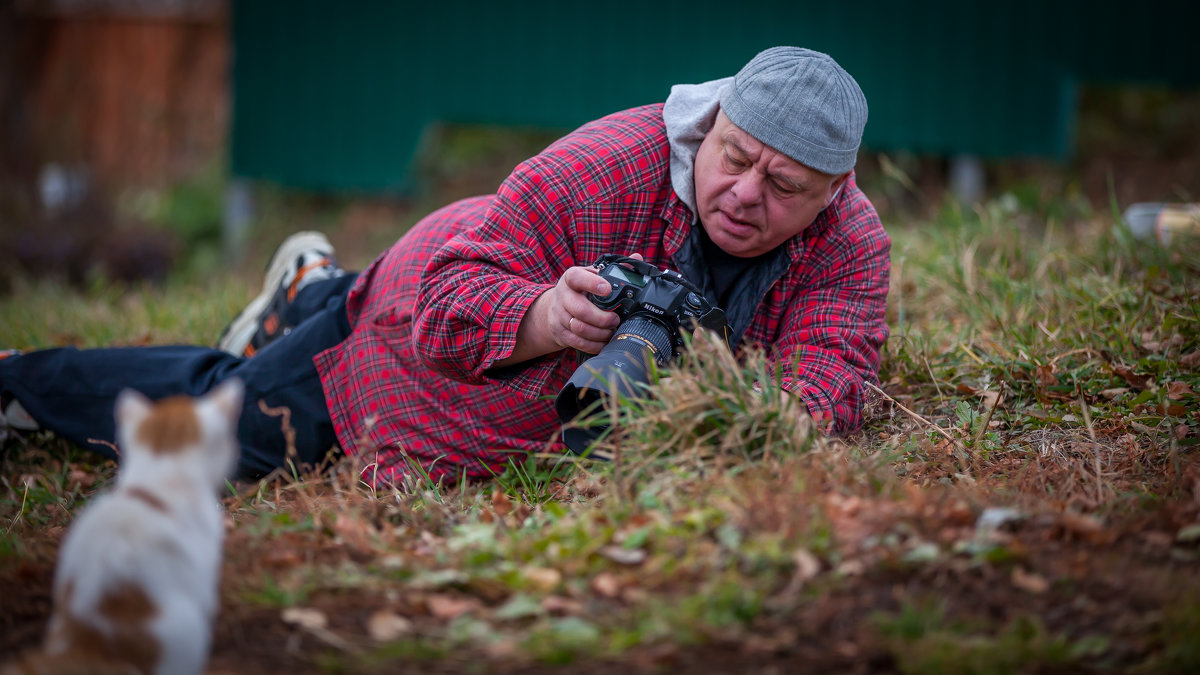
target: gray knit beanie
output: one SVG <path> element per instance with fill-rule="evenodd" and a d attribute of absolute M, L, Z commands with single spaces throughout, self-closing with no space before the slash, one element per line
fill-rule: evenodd
<path fill-rule="evenodd" d="M 806 166 L 828 174 L 843 174 L 854 167 L 868 112 L 866 100 L 854 78 L 826 54 L 798 47 L 774 47 L 761 52 L 739 71 L 721 98 L 721 108 L 734 124 L 760 141 Z"/>

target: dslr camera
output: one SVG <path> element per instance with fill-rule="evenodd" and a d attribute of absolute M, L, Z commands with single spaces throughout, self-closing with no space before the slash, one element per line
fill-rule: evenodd
<path fill-rule="evenodd" d="M 581 364 L 556 398 L 556 410 L 563 425 L 563 440 L 570 450 L 580 454 L 607 429 L 597 421 L 579 426 L 569 424 L 582 412 L 594 410 L 603 396 L 619 395 L 627 397 L 641 394 L 650 381 L 654 366 L 665 366 L 677 358 L 684 344 L 684 330 L 690 332 L 698 327 L 714 330 L 727 338 L 727 326 L 724 312 L 706 299 L 702 291 L 677 272 L 662 270 L 637 259 L 611 254 L 600 257 L 593 265 L 612 288 L 607 296 L 588 295 L 597 307 L 617 313 L 621 321 L 612 338 L 599 353 Z"/>

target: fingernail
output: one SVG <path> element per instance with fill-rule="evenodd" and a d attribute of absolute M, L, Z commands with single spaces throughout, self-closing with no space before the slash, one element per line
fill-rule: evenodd
<path fill-rule="evenodd" d="M 605 282 L 599 282 L 596 286 L 596 290 L 597 294 L 603 295 L 607 295 L 611 292 L 611 288 L 609 284 Z"/>

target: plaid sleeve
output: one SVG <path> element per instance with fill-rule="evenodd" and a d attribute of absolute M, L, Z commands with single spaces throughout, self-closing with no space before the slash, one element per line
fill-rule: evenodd
<path fill-rule="evenodd" d="M 424 270 L 416 304 L 413 345 L 421 358 L 430 366 L 452 378 L 474 384 L 494 381 L 487 371 L 514 351 L 519 323 L 536 298 L 551 288 L 568 268 L 576 264 L 565 171 L 558 170 L 552 158 L 541 156 L 520 165 L 501 187 L 481 222 L 457 235 L 435 253 Z M 501 379 L 503 385 L 537 397 L 554 368 L 562 367 L 565 351 L 535 359 L 525 367 Z"/>
<path fill-rule="evenodd" d="M 659 210 L 660 183 L 666 173 L 667 145 L 661 117 L 661 103 L 617 113 L 580 127 L 516 168 L 503 183 L 479 223 L 470 224 L 434 254 L 422 273 L 414 318 L 414 346 L 421 360 L 451 378 L 474 384 L 496 382 L 534 397 L 544 394 L 553 381 L 564 380 L 579 362 L 573 350 L 563 350 L 534 360 L 517 369 L 505 368 L 502 376 L 492 370 L 495 363 L 513 354 L 519 323 L 536 298 L 554 285 L 571 266 L 591 263 L 601 250 L 625 250 L 631 242 L 645 239 Z"/>
<path fill-rule="evenodd" d="M 772 361 L 784 365 L 784 389 L 797 396 L 813 414 L 832 417 L 834 433 L 847 433 L 861 426 L 866 392 L 863 381 L 877 382 L 881 348 L 889 335 L 885 315 L 890 269 L 890 241 L 873 209 L 864 198 L 843 205 L 844 226 L 829 229 L 828 234 L 817 240 L 806 256 L 811 260 L 815 276 L 811 283 L 800 284 L 790 301 L 779 338 L 771 350 Z"/>

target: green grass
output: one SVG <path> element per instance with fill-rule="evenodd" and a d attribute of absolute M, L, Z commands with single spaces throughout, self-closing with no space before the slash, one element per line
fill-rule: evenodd
<path fill-rule="evenodd" d="M 0 347 L 29 350 L 68 345 L 83 347 L 154 344 L 213 344 L 226 324 L 247 303 L 249 283 L 243 278 L 223 274 L 209 276 L 201 280 L 173 281 L 165 285 L 124 286 L 97 281 L 83 291 L 71 290 L 54 281 L 18 281 L 12 294 L 0 301 Z"/>
<path fill-rule="evenodd" d="M 1165 248 L 1130 237 L 1106 211 L 1013 197 L 969 209 L 948 206 L 926 219 L 888 225 L 894 240 L 889 342 L 863 431 L 843 439 L 824 439 L 803 422 L 771 383 L 777 375 L 759 354 L 737 362 L 701 340 L 647 402 L 608 411 L 620 424 L 600 443 L 616 457 L 611 463 L 540 456 L 516 461 L 492 482 L 447 487 L 419 477 L 405 490 L 373 490 L 361 484 L 351 461 L 326 476 L 291 478 L 243 487 L 225 502 L 230 515 L 222 621 L 251 637 L 268 630 L 261 612 L 305 605 L 330 617 L 329 636 L 295 628 L 286 667 L 296 671 L 375 672 L 403 663 L 491 663 L 498 668 L 654 660 L 703 667 L 709 658 L 850 670 L 867 662 L 877 670 L 909 672 L 1017 672 L 1108 669 L 1168 672 L 1194 663 L 1196 541 L 1186 530 L 1200 515 L 1194 496 L 1200 418 L 1200 248 L 1192 241 Z M 129 288 L 99 283 L 82 290 L 24 280 L 0 304 L 0 347 L 210 342 L 252 293 L 258 258 L 232 273 Z M 44 434 L 9 447 L 0 466 L 0 573 L 51 562 L 61 529 L 114 470 Z M 412 620 L 410 632 L 381 641 L 370 637 L 366 618 L 380 608 Z M 239 642 L 217 642 L 217 658 L 237 672 Z M 1021 514 L 992 529 L 979 516 L 1001 506 Z M 330 223 L 351 207 L 332 205 Z"/>
<path fill-rule="evenodd" d="M 1036 617 L 1017 617 L 998 630 L 989 630 L 985 627 L 950 621 L 945 616 L 944 606 L 934 602 L 907 605 L 896 615 L 878 615 L 874 618 L 896 654 L 900 672 L 912 675 L 954 672 L 976 675 L 997 675 L 1035 671 L 1068 671 L 1078 669 L 1106 652 L 1108 647 L 1106 638 L 1088 635 L 1075 641 L 1061 635 L 1051 635 Z"/>

